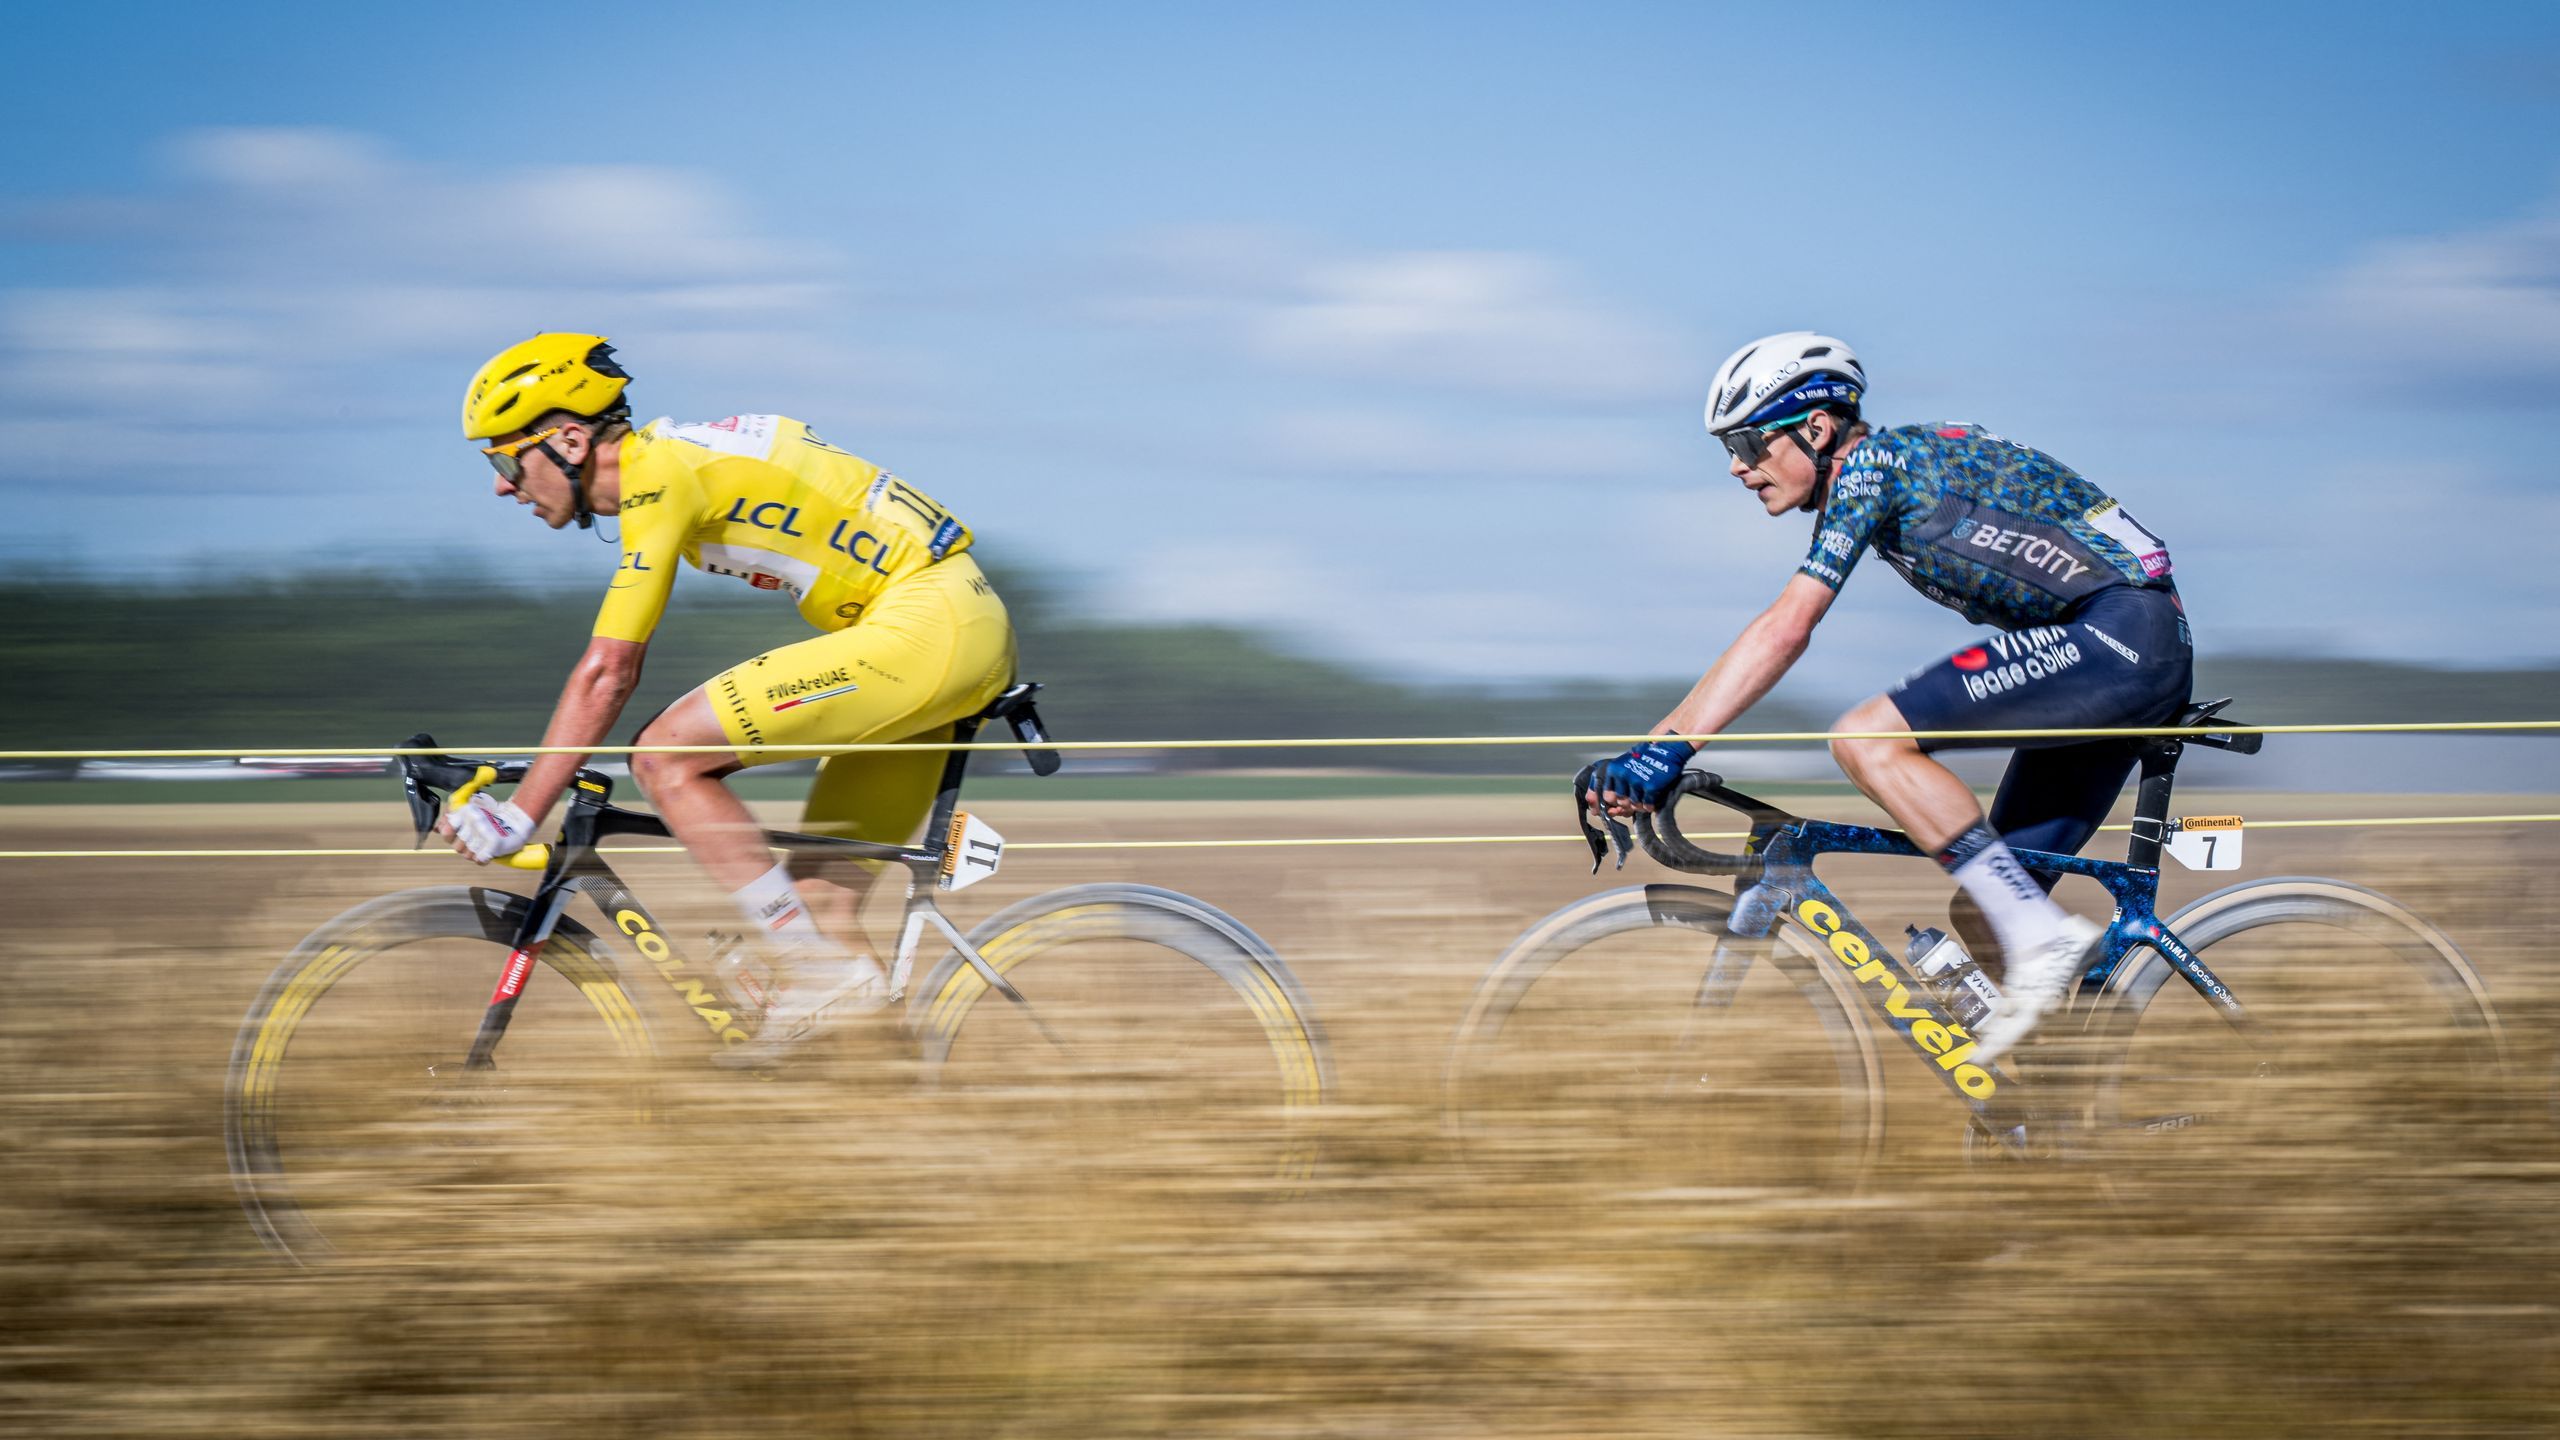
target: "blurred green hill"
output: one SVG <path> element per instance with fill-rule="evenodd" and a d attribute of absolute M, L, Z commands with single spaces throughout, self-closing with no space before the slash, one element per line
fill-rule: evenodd
<path fill-rule="evenodd" d="M 541 732 L 560 678 L 586 642 L 594 597 L 560 590 L 508 590 L 481 580 L 337 572 L 135 585 L 47 573 L 0 579 L 0 739 L 8 748 L 387 745 L 420 728 L 457 747 L 531 743 Z M 1511 688 L 1406 683 L 1293 651 L 1268 636 L 1228 627 L 1130 625 L 1080 619 L 1071 594 L 1033 574 L 998 576 L 1022 633 L 1023 673 L 1048 685 L 1043 708 L 1061 739 L 1621 732 L 1648 724 L 1682 692 L 1678 681 L 1639 685 L 1562 682 Z M 2259 723 L 2547 718 L 2560 708 L 2560 670 L 2449 670 L 2374 661 L 2246 656 L 2205 662 L 2198 693 L 2240 695 L 2239 713 Z M 729 663 L 809 634 L 794 612 L 771 597 L 681 586 L 624 730 Z M 1178 752 L 1160 758 L 1168 767 L 1371 766 L 1484 773 L 1551 771 L 1555 750 L 1506 749 Z M 1817 729 L 1829 715 L 1779 695 L 1753 713 L 1741 729 Z"/>
<path fill-rule="evenodd" d="M 592 623 L 594 596 L 558 590 L 507 591 L 476 579 L 316 573 L 135 587 L 64 575 L 0 580 L 0 749 L 387 746 L 422 728 L 457 748 L 533 744 Z M 1683 685 L 1560 684 L 1522 689 L 1404 684 L 1288 650 L 1267 637 L 1231 627 L 1108 624 L 1079 619 L 1071 597 L 1033 576 L 997 576 L 1021 634 L 1023 676 L 1044 682 L 1043 712 L 1058 738 L 1077 740 L 1451 734 L 1617 733 L 1644 728 L 1682 692 Z M 811 634 L 792 609 L 768 596 L 680 586 L 622 731 L 736 661 Z M 1167 768 L 1388 766 L 1479 773 L 1553 769 L 1554 748 L 1174 752 L 1159 758 Z M 1812 715 L 1773 702 L 1752 723 L 1791 727 L 1814 723 Z"/>

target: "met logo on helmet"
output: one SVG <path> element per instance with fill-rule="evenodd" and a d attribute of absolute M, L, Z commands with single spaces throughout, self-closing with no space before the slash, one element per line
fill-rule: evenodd
<path fill-rule="evenodd" d="M 555 409 L 590 418 L 620 413 L 629 374 L 612 359 L 612 348 L 604 335 L 546 331 L 502 350 L 481 366 L 467 387 L 461 414 L 465 438 L 486 440 L 522 427 L 525 421 Z"/>
<path fill-rule="evenodd" d="M 1804 368 L 1802 360 L 1793 360 L 1767 376 L 1751 389 L 1750 399 L 1757 401 L 1766 397 L 1786 380 L 1801 372 Z"/>

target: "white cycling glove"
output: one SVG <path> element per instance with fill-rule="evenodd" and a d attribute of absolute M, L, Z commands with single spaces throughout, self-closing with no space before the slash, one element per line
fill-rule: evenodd
<path fill-rule="evenodd" d="M 522 849 L 528 843 L 536 826 L 533 818 L 511 801 L 495 801 L 482 793 L 449 814 L 455 836 L 463 842 L 475 862 L 484 864 Z"/>

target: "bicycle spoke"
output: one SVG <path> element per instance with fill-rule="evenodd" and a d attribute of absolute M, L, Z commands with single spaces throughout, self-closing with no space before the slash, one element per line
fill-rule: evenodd
<path fill-rule="evenodd" d="M 933 1087 L 962 1103 L 987 1102 L 986 1124 L 1040 1124 L 1040 1143 L 1102 1144 L 1115 1163 L 1136 1165 L 1156 1153 L 1171 1174 L 1189 1168 L 1202 1177 L 1228 1169 L 1266 1185 L 1273 1174 L 1302 1175 L 1312 1158 L 1312 1131 L 1305 1125 L 1327 1082 L 1321 1045 L 1285 972 L 1227 920 L 1193 900 L 1141 887 L 1100 886 L 1060 892 L 1019 905 L 980 926 L 980 957 L 1004 982 L 1001 989 L 956 953 L 918 988 L 917 1022 Z"/>
<path fill-rule="evenodd" d="M 330 944 L 325 931 L 282 967 L 244 1026 L 235 1054 L 230 1127 L 234 1174 L 252 1218 L 270 1244 L 308 1262 L 335 1249 L 361 1251 L 437 1244 L 439 1235 L 466 1236 L 493 1224 L 484 1188 L 554 1169 L 636 1115 L 625 1062 L 647 1039 L 620 989 L 581 956 L 580 984 L 546 964 L 530 973 L 506 1031 L 505 1064 L 470 1049 L 487 1013 L 492 961 L 507 952 L 488 938 L 464 891 L 435 890 L 388 897 L 339 927 L 350 939 Z"/>
<path fill-rule="evenodd" d="M 2097 1121 L 2111 1143 L 2136 1145 L 2127 1158 L 2183 1152 L 2157 1142 L 2191 1141 L 2201 1177 L 2226 1162 L 2230 1146 L 2249 1146 L 2268 1156 L 2325 1144 L 2364 1149 L 2395 1125 L 2449 1101 L 2468 1104 L 2499 1064 L 2494 1022 L 2467 966 L 2418 921 L 2383 898 L 2329 881 L 2278 881 L 2232 891 L 2185 937 L 2248 1010 L 2248 1023 L 2237 1025 L 2157 960 L 2125 979 L 2093 1022 L 2117 1049 L 2099 1077 Z"/>
<path fill-rule="evenodd" d="M 1449 1101 L 1472 1161 L 1535 1177 L 1645 1191 L 1696 1186 L 1813 1189 L 1853 1182 L 1868 1153 L 1879 1113 L 1869 1106 L 1869 1054 L 1820 966 L 1774 964 L 1763 945 L 1722 944 L 1720 924 L 1656 923 L 1655 898 L 1622 895 L 1582 902 L 1547 920 L 1487 977 L 1452 1050 Z"/>

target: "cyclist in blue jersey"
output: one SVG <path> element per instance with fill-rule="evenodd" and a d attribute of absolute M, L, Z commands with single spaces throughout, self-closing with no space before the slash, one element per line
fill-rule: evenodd
<path fill-rule="evenodd" d="M 1795 662 L 1859 558 L 1872 548 L 1928 598 L 1996 631 L 1928 664 L 1840 717 L 1831 750 L 1847 775 L 1959 881 L 1956 925 L 1978 952 L 1994 948 L 2007 959 L 2003 1002 L 1978 1028 L 1984 1059 L 2012 1048 L 2063 995 L 2101 931 L 2051 900 L 2055 874 L 2027 872 L 2009 846 L 2075 854 L 2095 833 L 2135 763 L 2128 741 L 1847 738 L 1859 732 L 1928 732 L 2147 726 L 2172 721 L 2191 698 L 2192 643 L 2165 545 L 2097 486 L 2052 457 L 1969 424 L 1926 424 L 1874 430 L 1861 417 L 1867 377 L 1850 346 L 1815 332 L 1788 332 L 1746 345 L 1720 366 L 1706 410 L 1707 429 L 1726 445 L 1731 471 L 1774 518 L 1795 510 L 1817 514 L 1808 555 L 1774 603 L 1750 623 L 1653 734 L 1715 734 L 1764 696 Z M 1589 800 L 1620 815 L 1658 807 L 1697 748 L 1689 742 L 1656 738 L 1607 763 Z M 2017 746 L 1987 818 L 1968 787 L 1932 756 L 1943 749 Z"/>

